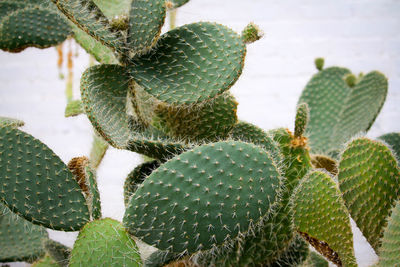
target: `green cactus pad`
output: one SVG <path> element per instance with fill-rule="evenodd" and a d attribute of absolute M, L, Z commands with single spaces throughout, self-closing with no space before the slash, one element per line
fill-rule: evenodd
<path fill-rule="evenodd" d="M 7 126 L 16 128 L 24 126 L 24 121 L 12 118 L 6 117 L 1 117 L 0 115 L 0 127 L 7 127 Z"/>
<path fill-rule="evenodd" d="M 45 251 L 42 245 L 42 241 L 48 238 L 48 234 L 44 228 L 33 224 L 14 214 L 0 201 L 0 262 L 4 262 L 25 261 L 32 262 L 44 255 Z"/>
<path fill-rule="evenodd" d="M 293 266 L 297 266 L 301 264 L 305 261 L 309 254 L 309 251 L 308 244 L 303 238 L 298 235 L 296 235 L 285 252 L 280 256 L 278 260 L 268 266 L 272 267 Z"/>
<path fill-rule="evenodd" d="M 385 228 L 384 235 L 382 241 L 382 245 L 379 249 L 379 266 L 384 267 L 388 267 L 395 266 L 400 263 L 400 253 L 399 255 L 400 247 L 400 198 L 396 204 L 391 211 L 391 215 L 388 221 L 387 227 Z"/>
<path fill-rule="evenodd" d="M 122 37 L 119 32 L 112 31 L 110 26 L 108 20 L 102 12 L 92 0 L 52 0 L 57 6 L 60 11 L 78 27 L 101 43 L 109 47 L 114 50 L 119 52 L 124 50 L 124 42 Z"/>
<path fill-rule="evenodd" d="M 148 54 L 135 59 L 130 70 L 133 79 L 148 93 L 160 101 L 169 104 L 178 105 L 183 104 L 187 105 L 205 101 L 215 97 L 228 90 L 235 82 L 241 74 L 244 63 L 246 48 L 240 36 L 227 27 L 217 24 L 202 22 L 182 26 L 174 29 L 161 36 L 155 49 Z"/>
<path fill-rule="evenodd" d="M 128 14 L 129 9 L 132 0 L 93 0 L 93 1 L 109 19 L 111 19 L 117 16 L 120 16 L 124 14 Z"/>
<path fill-rule="evenodd" d="M 79 230 L 89 219 L 89 214 L 83 194 L 72 174 L 58 156 L 44 144 L 30 135 L 17 129 L 5 127 L 0 129 L 0 199 L 14 212 L 32 222 L 55 230 L 72 231 Z"/>
<path fill-rule="evenodd" d="M 56 262 L 50 255 L 46 254 L 45 256 L 32 264 L 31 267 L 61 267 Z"/>
<path fill-rule="evenodd" d="M 108 143 L 117 148 L 131 150 L 158 159 L 168 157 L 184 149 L 183 144 L 171 140 L 160 134 L 152 129 L 147 129 L 143 130 L 138 127 L 134 129 L 130 126 L 130 122 L 126 112 L 127 93 L 129 89 L 129 76 L 126 72 L 124 67 L 117 65 L 97 65 L 86 70 L 83 74 L 81 80 L 81 88 L 82 100 L 85 111 L 89 119 L 96 130 Z"/>
<path fill-rule="evenodd" d="M 161 29 L 164 23 L 166 14 L 166 5 L 165 0 L 136 0 L 131 2 L 129 17 L 128 41 L 129 51 L 133 56 L 137 54 L 144 54 L 154 47 L 158 39 L 161 32 Z"/>
<path fill-rule="evenodd" d="M 71 30 L 67 20 L 59 16 L 57 12 L 37 6 L 38 7 L 29 7 L 12 12 L 1 20 L 0 27 L 0 49 L 11 52 L 19 52 L 28 47 L 47 48 L 47 47 L 54 46 L 64 41 L 71 34 Z"/>
<path fill-rule="evenodd" d="M 399 198 L 400 170 L 394 156 L 389 149 L 383 143 L 365 138 L 358 138 L 349 143 L 343 153 L 339 165 L 339 171 L 338 178 L 341 190 L 347 207 L 352 217 L 361 231 L 376 252 L 381 244 L 380 240 L 383 235 L 383 231 L 386 224 L 387 217 L 396 200 Z"/>
<path fill-rule="evenodd" d="M 2 20 L 8 15 L 13 12 L 26 7 L 27 5 L 24 3 L 19 1 L 9 0 L 2 0 L 0 3 L 0 24 Z"/>
<path fill-rule="evenodd" d="M 400 164 L 400 133 L 396 133 L 395 132 L 391 133 L 388 133 L 377 138 L 381 140 L 382 140 L 387 144 L 390 146 L 396 157 L 399 164 Z"/>
<path fill-rule="evenodd" d="M 73 174 L 75 178 L 82 190 L 84 194 L 91 218 L 93 220 L 101 218 L 101 207 L 99 191 L 98 192 L 96 177 L 94 170 L 91 169 L 89 160 L 85 157 L 75 157 L 68 162 L 68 167 Z"/>
<path fill-rule="evenodd" d="M 294 136 L 296 137 L 300 137 L 304 135 L 306 127 L 308 122 L 309 116 L 309 109 L 307 104 L 306 103 L 302 103 L 298 105 L 296 113 L 295 123 L 295 127 Z"/>
<path fill-rule="evenodd" d="M 249 230 L 256 230 L 265 217 L 273 214 L 282 189 L 282 180 L 275 164 L 266 151 L 251 144 L 234 141 L 226 141 L 200 146 L 179 155 L 162 165 L 151 174 L 137 190 L 131 198 L 124 217 L 124 224 L 130 233 L 150 244 L 160 249 L 178 253 L 191 253 L 201 250 L 218 250 L 218 247 L 230 244 L 230 240 L 234 240 L 240 236 L 247 236 Z"/>
<path fill-rule="evenodd" d="M 156 267 L 165 266 L 176 258 L 176 255 L 172 253 L 165 251 L 158 250 L 154 252 L 147 258 L 146 259 L 144 263 L 144 266 L 149 267 Z"/>
<path fill-rule="evenodd" d="M 130 198 L 137 189 L 140 184 L 152 173 L 152 171 L 160 166 L 160 162 L 158 160 L 155 160 L 151 161 L 145 162 L 136 167 L 133 171 L 128 174 L 128 176 L 125 181 L 124 186 L 124 202 L 125 206 L 127 206 Z"/>
<path fill-rule="evenodd" d="M 80 232 L 72 250 L 70 258 L 70 267 L 81 266 L 124 266 L 137 267 L 141 266 L 141 258 L 134 240 L 129 237 L 121 223 L 109 218 L 105 218 L 105 219 L 94 221 L 87 224 Z"/>
<path fill-rule="evenodd" d="M 67 104 L 64 115 L 66 117 L 70 117 L 77 116 L 83 113 L 84 112 L 82 106 L 82 104 L 80 100 L 73 100 Z"/>
<path fill-rule="evenodd" d="M 228 92 L 223 94 L 210 101 L 206 101 L 200 105 L 185 106 L 169 106 L 161 105 L 157 106 L 155 113 L 157 114 L 153 119 L 153 125 L 159 125 L 161 129 L 173 138 L 177 138 L 191 142 L 196 142 L 207 141 L 209 142 L 221 140 L 227 136 L 237 122 L 237 106 L 238 104 L 233 96 Z"/>
<path fill-rule="evenodd" d="M 188 0 L 170 0 L 171 3 L 172 1 L 173 7 L 174 8 L 176 8 L 181 6 L 187 3 L 188 2 L 190 1 Z"/>
<path fill-rule="evenodd" d="M 298 267 L 329 267 L 329 263 L 319 254 L 313 251 L 310 251 L 309 255 L 305 262 Z"/>
<path fill-rule="evenodd" d="M 294 191 L 291 200 L 294 216 L 294 222 L 296 230 L 318 251 L 334 263 L 340 266 L 356 266 L 356 262 L 353 249 L 353 237 L 350 222 L 349 215 L 339 190 L 329 174 L 324 172 L 312 170 L 303 178 Z"/>
<path fill-rule="evenodd" d="M 314 75 L 304 90 L 299 100 L 299 103 L 307 103 L 310 109 L 310 119 L 306 130 L 306 134 L 309 138 L 312 152 L 325 154 L 330 153 L 336 150 L 351 137 L 358 133 L 369 129 L 380 111 L 386 97 L 388 84 L 385 76 L 378 72 L 371 72 L 361 78 L 361 80 L 352 88 L 347 85 L 344 78 L 350 72 L 347 68 L 331 67 L 321 71 Z"/>
<path fill-rule="evenodd" d="M 90 153 L 90 159 L 91 167 L 96 170 L 102 161 L 109 147 L 108 143 L 101 138 L 97 133 L 93 133 L 93 138 L 92 145 Z"/>
<path fill-rule="evenodd" d="M 50 239 L 48 239 L 44 241 L 44 246 L 47 252 L 50 256 L 59 266 L 63 267 L 67 267 L 69 262 L 69 257 L 71 253 L 71 249 L 60 243 Z"/>
<path fill-rule="evenodd" d="M 325 61 L 324 58 L 316 58 L 314 62 L 316 69 L 320 71 L 323 69 Z"/>

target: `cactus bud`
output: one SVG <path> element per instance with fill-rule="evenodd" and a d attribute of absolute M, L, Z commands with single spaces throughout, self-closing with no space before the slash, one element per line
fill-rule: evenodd
<path fill-rule="evenodd" d="M 304 133 L 308 122 L 309 113 L 309 109 L 307 104 L 305 103 L 300 103 L 302 104 L 298 105 L 296 114 L 295 123 L 295 137 L 299 137 L 303 136 Z"/>
<path fill-rule="evenodd" d="M 128 16 L 124 14 L 125 15 L 115 16 L 111 21 L 111 25 L 112 29 L 119 31 L 123 31 L 128 29 Z"/>
<path fill-rule="evenodd" d="M 358 80 L 356 76 L 355 75 L 350 73 L 350 74 L 345 75 L 344 79 L 348 86 L 350 87 L 354 87 L 356 84 Z"/>
<path fill-rule="evenodd" d="M 258 40 L 263 37 L 264 34 L 257 25 L 253 23 L 250 23 L 243 29 L 242 34 L 242 40 L 247 44 L 252 43 Z"/>
<path fill-rule="evenodd" d="M 317 70 L 321 71 L 323 69 L 324 65 L 324 58 L 316 58 L 314 62 L 315 62 L 315 66 L 317 69 Z"/>

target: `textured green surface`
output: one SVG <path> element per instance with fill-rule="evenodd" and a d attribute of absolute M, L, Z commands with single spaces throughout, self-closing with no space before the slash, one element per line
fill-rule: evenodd
<path fill-rule="evenodd" d="M 11 52 L 19 52 L 28 47 L 46 48 L 52 46 L 54 46 L 64 41 L 71 34 L 71 30 L 67 20 L 59 16 L 59 14 L 55 11 L 37 6 L 38 7 L 29 7 L 12 12 L 1 20 L 0 29 L 0 49 Z"/>
<path fill-rule="evenodd" d="M 179 7 L 187 3 L 188 2 L 190 1 L 188 0 L 171 0 L 172 4 L 173 2 L 174 8 Z"/>
<path fill-rule="evenodd" d="M 399 198 L 400 170 L 394 157 L 389 148 L 380 142 L 367 139 L 368 138 L 358 138 L 349 143 L 343 153 L 339 165 L 339 171 L 338 178 L 341 190 L 347 207 L 352 217 L 372 247 L 377 251 L 380 245 L 380 240 L 383 235 L 383 231 L 386 224 L 387 217 L 395 201 Z"/>
<path fill-rule="evenodd" d="M 95 172 L 90 166 L 86 166 L 85 169 L 89 191 L 90 193 L 87 198 L 89 208 L 93 219 L 100 219 L 102 215 L 101 211 L 101 207 L 100 196 L 97 185 L 96 177 Z"/>
<path fill-rule="evenodd" d="M 84 112 L 82 106 L 82 102 L 79 100 L 72 100 L 67 104 L 64 115 L 66 117 L 70 117 L 77 116 L 83 113 Z"/>
<path fill-rule="evenodd" d="M 301 233 L 303 237 L 308 237 L 308 241 L 321 253 L 326 257 L 329 255 L 329 259 L 336 264 L 342 264 L 345 266 L 356 266 L 356 262 L 353 249 L 353 238 L 349 216 L 340 192 L 336 184 L 328 174 L 324 172 L 314 170 L 309 172 L 301 181 L 295 189 L 291 199 L 294 215 L 294 222 L 296 230 Z"/>
<path fill-rule="evenodd" d="M 71 253 L 71 249 L 60 243 L 50 239 L 48 239 L 44 241 L 44 246 L 47 252 L 50 256 L 59 266 L 63 267 L 67 267 L 69 262 L 69 257 Z"/>
<path fill-rule="evenodd" d="M 122 266 L 137 267 L 141 266 L 141 260 L 134 240 L 130 238 L 123 227 L 119 222 L 109 218 L 104 219 L 91 222 L 84 227 L 80 232 L 72 250 L 69 267 L 94 266 Z"/>
<path fill-rule="evenodd" d="M 169 263 L 174 260 L 174 256 L 175 254 L 164 251 L 158 250 L 154 252 L 145 260 L 144 265 L 146 267 L 158 267 L 163 266 Z"/>
<path fill-rule="evenodd" d="M 308 122 L 309 116 L 309 109 L 307 104 L 306 103 L 302 103 L 298 105 L 296 113 L 295 124 L 295 129 L 294 133 L 295 137 L 300 137 L 304 135 L 306 127 Z"/>
<path fill-rule="evenodd" d="M 137 166 L 133 171 L 128 174 L 128 176 L 125 181 L 124 186 L 124 204 L 128 206 L 129 200 L 132 195 L 137 189 L 140 184 L 145 180 L 147 176 L 151 174 L 153 170 L 159 167 L 160 163 L 158 160 L 155 160 L 151 161 L 145 162 Z"/>
<path fill-rule="evenodd" d="M 177 156 L 161 166 L 152 173 L 137 190 L 131 199 L 124 217 L 124 224 L 133 235 L 161 249 L 179 253 L 183 252 L 192 253 L 199 250 L 206 250 L 216 248 L 221 245 L 227 245 L 230 239 L 236 239 L 240 231 L 244 235 L 248 234 L 249 228 L 255 230 L 265 215 L 272 215 L 282 189 L 282 180 L 274 163 L 266 151 L 251 144 L 233 141 L 226 141 L 201 146 Z"/>
<path fill-rule="evenodd" d="M 130 6 L 132 0 L 93 0 L 93 1 L 109 19 L 116 17 L 114 16 L 119 16 L 123 14 L 128 14 L 128 13 Z"/>
<path fill-rule="evenodd" d="M 31 267 L 60 267 L 60 265 L 58 265 L 54 259 L 50 256 L 46 254 L 44 257 L 34 263 L 33 263 Z"/>
<path fill-rule="evenodd" d="M 27 5 L 24 3 L 20 1 L 8 0 L 2 0 L 0 3 L 0 22 L 8 15 L 13 12 L 26 7 Z"/>
<path fill-rule="evenodd" d="M 388 220 L 388 224 L 384 231 L 384 235 L 382 241 L 382 245 L 379 250 L 379 266 L 388 267 L 395 266 L 400 263 L 400 252 L 399 254 L 400 248 L 400 200 L 398 200 L 396 205 L 392 209 L 390 218 Z"/>
<path fill-rule="evenodd" d="M 12 118 L 6 117 L 4 117 L 0 116 L 0 127 L 7 127 L 5 126 L 14 127 L 21 127 L 25 125 L 24 121 Z"/>
<path fill-rule="evenodd" d="M 44 255 L 45 251 L 42 245 L 42 240 L 48 239 L 48 234 L 44 228 L 33 224 L 14 214 L 0 201 L 0 262 L 4 262 L 25 261 L 32 262 L 43 255 Z"/>
<path fill-rule="evenodd" d="M 308 243 L 302 238 L 298 235 L 296 235 L 296 236 L 292 241 L 286 251 L 280 256 L 278 260 L 270 265 L 268 265 L 272 267 L 293 266 L 297 266 L 304 262 L 308 256 L 309 254 Z"/>
<path fill-rule="evenodd" d="M 313 153 L 321 153 L 325 154 L 333 151 L 337 149 L 352 136 L 360 132 L 368 130 L 374 121 L 380 110 L 385 100 L 388 86 L 386 77 L 380 73 L 375 71 L 367 74 L 352 88 L 347 85 L 344 79 L 345 75 L 351 73 L 348 69 L 336 67 L 330 67 L 315 74 L 306 86 L 299 100 L 299 103 L 307 103 L 310 109 L 310 118 L 306 133 L 310 140 L 310 144 Z"/>
<path fill-rule="evenodd" d="M 57 6 L 62 13 L 80 28 L 98 41 L 107 46 L 117 51 L 122 51 L 124 48 L 124 42 L 122 37 L 119 32 L 115 32 L 111 30 L 108 20 L 105 16 L 92 0 L 52 0 Z"/>
<path fill-rule="evenodd" d="M 316 69 L 320 71 L 323 69 L 324 65 L 324 60 L 325 62 L 324 58 L 316 58 L 314 62 Z"/>
<path fill-rule="evenodd" d="M 105 46 L 100 42 L 98 41 L 76 26 L 72 27 L 74 34 L 74 39 L 90 54 L 95 58 L 98 62 L 106 64 L 114 64 L 118 63 L 118 61 L 113 53 L 111 49 Z"/>
<path fill-rule="evenodd" d="M 258 26 L 253 23 L 249 23 L 243 30 L 241 34 L 241 39 L 242 37 L 243 42 L 247 44 L 252 43 L 262 38 L 263 34 L 263 33 Z"/>
<path fill-rule="evenodd" d="M 55 230 L 74 231 L 79 230 L 89 219 L 88 207 L 86 206 L 83 194 L 72 174 L 58 156 L 44 144 L 30 135 L 19 130 L 6 127 L 0 129 L 0 199 L 14 212 L 22 216 L 32 222 Z"/>
<path fill-rule="evenodd" d="M 299 266 L 303 267 L 329 267 L 329 263 L 319 254 L 313 251 L 311 251 L 308 257 L 304 263 Z"/>
<path fill-rule="evenodd" d="M 129 77 L 126 73 L 124 67 L 116 65 L 97 65 L 86 70 L 83 74 L 81 80 L 81 88 L 82 100 L 86 114 L 94 127 L 97 131 L 108 143 L 117 148 L 126 149 L 141 153 L 154 158 L 160 158 L 167 157 L 183 149 L 183 145 L 177 142 L 167 139 L 151 129 L 142 130 L 137 127 L 133 130 L 130 126 L 129 118 L 126 114 L 126 100 L 129 84 Z"/>
<path fill-rule="evenodd" d="M 391 133 L 388 133 L 377 138 L 381 140 L 382 140 L 391 147 L 392 150 L 396 156 L 398 162 L 400 165 L 400 133 L 396 133 L 395 132 Z"/>
<path fill-rule="evenodd" d="M 166 14 L 166 7 L 165 0 L 135 0 L 131 2 L 131 7 L 129 13 L 129 22 L 128 37 L 127 41 L 128 43 L 130 56 L 133 56 L 137 54 L 145 54 L 154 46 L 161 32 L 161 29 L 164 23 Z"/>
<path fill-rule="evenodd" d="M 217 24 L 202 22 L 182 26 L 174 29 L 161 36 L 155 49 L 148 54 L 134 60 L 130 71 L 136 82 L 157 99 L 168 104 L 189 104 L 204 101 L 223 93 L 231 87 L 238 78 L 242 71 L 246 49 L 245 45 L 237 34 L 227 27 Z"/>
<path fill-rule="evenodd" d="M 200 105 L 184 106 L 168 106 L 162 105 L 158 106 L 155 112 L 157 116 L 153 118 L 153 125 L 159 125 L 162 130 L 172 137 L 189 141 L 215 141 L 220 140 L 226 137 L 237 122 L 237 106 L 238 104 L 233 96 L 227 92 L 212 100 Z"/>
<path fill-rule="evenodd" d="M 108 143 L 101 138 L 97 133 L 93 133 L 93 138 L 92 145 L 90 153 L 90 162 L 93 169 L 97 169 L 105 155 L 109 147 Z"/>

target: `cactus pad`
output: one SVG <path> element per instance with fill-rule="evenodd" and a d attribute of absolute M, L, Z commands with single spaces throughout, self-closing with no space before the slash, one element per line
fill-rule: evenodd
<path fill-rule="evenodd" d="M 181 6 L 187 3 L 188 2 L 190 1 L 188 0 L 171 0 L 170 2 L 174 3 L 173 4 L 173 8 L 176 8 Z"/>
<path fill-rule="evenodd" d="M 50 255 L 46 254 L 45 256 L 32 264 L 31 267 L 60 267 L 60 266 Z"/>
<path fill-rule="evenodd" d="M 390 133 L 380 136 L 378 139 L 382 140 L 387 144 L 390 146 L 396 157 L 399 164 L 400 164 L 400 133 L 398 133 L 392 132 L 394 133 Z"/>
<path fill-rule="evenodd" d="M 308 244 L 303 238 L 298 235 L 296 235 L 285 252 L 281 255 L 277 261 L 269 265 L 269 266 L 273 267 L 292 266 L 298 266 L 303 262 L 305 261 L 309 254 L 309 251 Z"/>
<path fill-rule="evenodd" d="M 64 41 L 71 34 L 71 30 L 67 20 L 63 18 L 55 11 L 37 6 L 20 9 L 11 13 L 2 19 L 0 23 L 0 49 L 11 52 L 19 52 L 28 47 L 46 48 L 52 46 L 54 46 Z M 36 30 L 32 30 L 33 27 Z"/>
<path fill-rule="evenodd" d="M 164 23 L 166 14 L 166 5 L 165 0 L 136 0 L 131 2 L 131 6 L 129 16 L 129 21 L 128 40 L 129 52 L 133 56 L 137 54 L 145 54 L 155 45 L 161 32 L 161 29 Z"/>
<path fill-rule="evenodd" d="M 148 54 L 135 59 L 130 70 L 133 79 L 151 95 L 162 102 L 169 104 L 191 104 L 205 101 L 223 93 L 231 87 L 241 74 L 246 51 L 245 45 L 237 34 L 230 29 L 222 25 L 205 22 L 185 25 L 174 29 L 161 36 L 155 49 Z"/>
<path fill-rule="evenodd" d="M 352 266 L 356 266 L 356 262 L 353 249 L 353 237 L 348 212 L 346 208 L 340 192 L 332 178 L 327 173 L 313 170 L 309 172 L 300 182 L 294 191 L 291 201 L 293 206 L 294 220 L 295 228 L 315 249 L 337 265 Z"/>
<path fill-rule="evenodd" d="M 89 213 L 82 192 L 72 174 L 58 156 L 53 153 L 47 146 L 38 140 L 22 131 L 15 129 L 5 127 L 0 129 L 0 199 L 14 212 L 22 216 L 33 223 L 57 230 L 72 231 L 79 230 L 89 219 Z"/>
<path fill-rule="evenodd" d="M 124 50 L 124 42 L 122 37 L 119 32 L 112 31 L 107 18 L 92 0 L 52 0 L 57 6 L 62 13 L 70 20 L 74 23 L 80 28 L 98 41 L 114 50 L 119 51 Z"/>
<path fill-rule="evenodd" d="M 319 254 L 313 251 L 310 251 L 309 255 L 306 260 L 306 261 L 298 267 L 329 267 L 329 263 Z"/>
<path fill-rule="evenodd" d="M 341 190 L 347 207 L 352 217 L 372 247 L 377 251 L 380 245 L 380 240 L 383 235 L 383 231 L 386 224 L 387 217 L 396 200 L 399 198 L 400 170 L 395 158 L 390 149 L 380 142 L 370 140 L 366 138 L 358 138 L 349 143 L 343 153 L 339 165 L 339 171 L 338 178 Z"/>
<path fill-rule="evenodd" d="M 1 117 L 0 115 L 0 127 L 7 127 L 5 126 L 14 127 L 16 128 L 24 126 L 25 122 L 17 119 L 6 117 Z"/>
<path fill-rule="evenodd" d="M 145 162 L 136 167 L 133 171 L 128 174 L 128 176 L 125 181 L 124 186 L 124 200 L 125 206 L 127 206 L 129 202 L 129 200 L 132 195 L 137 189 L 140 184 L 147 178 L 147 176 L 151 174 L 153 170 L 159 167 L 160 163 L 158 160 L 155 160 L 151 161 Z"/>
<path fill-rule="evenodd" d="M 0 262 L 4 262 L 25 261 L 32 262 L 40 257 L 44 255 L 45 251 L 42 245 L 42 240 L 48 239 L 48 234 L 44 228 L 35 225 L 14 214 L 0 201 Z"/>
<path fill-rule="evenodd" d="M 127 94 L 129 86 L 129 77 L 126 72 L 124 67 L 116 65 L 98 65 L 90 68 L 83 73 L 81 81 L 81 90 L 83 106 L 88 117 L 94 127 L 97 131 L 108 143 L 117 148 L 131 150 L 155 158 L 163 158 L 182 150 L 185 147 L 179 143 L 166 138 L 151 129 L 147 129 L 143 130 L 138 128 L 132 129 L 129 119 L 126 113 Z"/>
<path fill-rule="evenodd" d="M 119 222 L 109 218 L 108 218 L 88 223 L 80 232 L 72 250 L 70 258 L 70 267 L 81 266 L 126 266 L 137 267 L 141 266 L 141 259 L 134 240 L 130 238 L 123 227 Z"/>
<path fill-rule="evenodd" d="M 305 103 L 303 103 L 298 105 L 296 114 L 295 123 L 295 127 L 294 136 L 299 138 L 303 136 L 305 132 L 306 127 L 308 122 L 309 116 L 309 109 L 307 104 Z"/>
<path fill-rule="evenodd" d="M 398 200 L 396 205 L 392 209 L 390 218 L 388 219 L 388 223 L 385 229 L 384 234 L 382 241 L 382 245 L 379 250 L 379 266 L 384 267 L 390 267 L 400 263 L 400 253 L 399 255 L 400 247 L 400 200 Z"/>
<path fill-rule="evenodd" d="M 44 241 L 44 246 L 47 252 L 50 256 L 59 266 L 63 267 L 67 267 L 69 262 L 69 257 L 71 253 L 71 249 L 60 243 L 50 239 L 48 239 Z"/>
<path fill-rule="evenodd" d="M 178 253 L 191 253 L 201 250 L 217 249 L 224 245 L 229 245 L 229 241 L 243 235 L 247 235 L 249 230 L 254 230 L 258 228 L 258 224 L 264 220 L 266 215 L 271 217 L 277 204 L 282 188 L 282 180 L 275 164 L 266 151 L 251 144 L 233 141 L 226 141 L 200 146 L 179 155 L 162 165 L 151 174 L 137 190 L 131 198 L 124 217 L 124 224 L 130 233 L 150 244 L 154 245 L 160 249 Z"/>
<path fill-rule="evenodd" d="M 323 70 L 314 75 L 304 90 L 300 98 L 299 103 L 307 103 L 310 109 L 310 120 L 306 129 L 306 133 L 309 138 L 311 148 L 313 153 L 329 154 L 336 150 L 351 137 L 356 134 L 363 131 L 367 131 L 371 126 L 379 112 L 386 98 L 388 84 L 385 76 L 378 72 L 371 72 L 361 78 L 361 80 L 353 87 L 349 87 L 343 78 L 351 72 L 345 68 L 333 67 Z"/>

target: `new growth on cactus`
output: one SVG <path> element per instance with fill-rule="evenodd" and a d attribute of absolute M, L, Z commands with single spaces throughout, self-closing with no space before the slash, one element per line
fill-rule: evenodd
<path fill-rule="evenodd" d="M 400 239 L 399 232 L 400 170 L 399 163 L 400 133 L 389 133 L 374 140 L 360 134 L 368 131 L 384 104 L 388 88 L 387 78 L 377 70 L 358 77 L 343 67 L 324 67 L 324 58 L 315 59 L 315 64 L 318 71 L 307 84 L 299 100 L 293 129 L 278 128 L 266 131 L 237 117 L 237 102 L 229 90 L 241 75 L 245 59 L 247 45 L 261 38 L 262 34 L 257 25 L 251 23 L 239 34 L 225 26 L 210 22 L 190 23 L 160 34 L 167 13 L 189 1 L 139 0 L 51 0 L 20 1 L 5 0 L 0 3 L 0 48 L 6 51 L 18 52 L 29 46 L 43 48 L 56 45 L 72 35 L 100 64 L 89 67 L 81 76 L 81 100 L 70 102 L 66 112 L 69 117 L 85 113 L 95 130 L 94 145 L 90 157 L 73 157 L 67 165 L 45 144 L 19 128 L 24 122 L 0 116 L 0 262 L 24 261 L 35 262 L 32 266 L 177 266 L 184 264 L 191 266 L 328 266 L 328 261 L 339 266 L 356 266 L 350 217 L 354 220 L 380 258 L 378 266 L 395 266 L 399 264 Z M 109 145 L 141 154 L 151 158 L 138 166 L 127 176 L 124 188 L 125 213 L 122 222 L 103 217 L 95 171 Z M 45 228 L 62 231 L 80 231 L 72 249 L 50 239 Z M 143 253 L 143 242 L 153 247 L 151 256 Z M 43 30 L 30 34 L 31 23 Z M 317 252 L 311 252 L 309 245 L 313 246 Z"/>

